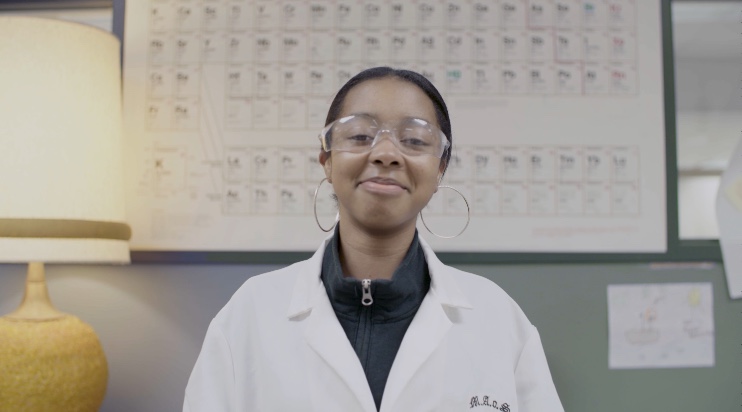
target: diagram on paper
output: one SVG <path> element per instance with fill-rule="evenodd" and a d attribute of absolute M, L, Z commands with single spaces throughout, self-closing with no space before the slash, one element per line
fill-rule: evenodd
<path fill-rule="evenodd" d="M 613 369 L 632 368 L 689 367 L 714 366 L 714 332 L 712 287 L 710 283 L 686 283 L 682 284 L 656 284 L 608 285 L 609 347 L 609 367 Z"/>

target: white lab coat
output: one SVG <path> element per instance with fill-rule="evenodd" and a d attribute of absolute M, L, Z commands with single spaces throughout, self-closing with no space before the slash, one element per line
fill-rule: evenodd
<path fill-rule="evenodd" d="M 361 364 L 335 314 L 320 278 L 323 253 L 329 238 L 310 259 L 273 272 L 249 278 L 210 324 L 201 351 L 186 388 L 184 412 L 267 411 L 376 412 L 376 407 Z M 389 374 L 380 408 L 380 412 L 457 411 L 499 410 L 503 412 L 563 412 L 562 407 L 551 378 L 538 333 L 515 302 L 497 285 L 486 279 L 442 264 L 427 244 L 420 238 L 431 277 L 431 286 L 404 337 Z"/>

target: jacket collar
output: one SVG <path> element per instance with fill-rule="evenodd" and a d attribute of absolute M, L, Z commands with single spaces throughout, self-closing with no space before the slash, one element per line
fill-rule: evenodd
<path fill-rule="evenodd" d="M 320 277 L 322 268 L 322 261 L 325 249 L 331 242 L 333 236 L 328 236 L 310 259 L 294 264 L 292 269 L 297 270 L 299 274 L 295 283 L 286 317 L 293 318 L 311 311 L 316 302 L 318 291 L 323 290 Z M 449 307 L 469 309 L 473 308 L 459 287 L 453 274 L 456 270 L 443 264 L 437 257 L 431 248 L 423 238 L 418 236 L 425 255 L 431 279 L 430 292 L 434 293 L 441 305 Z M 323 292 L 319 296 L 327 296 Z"/>

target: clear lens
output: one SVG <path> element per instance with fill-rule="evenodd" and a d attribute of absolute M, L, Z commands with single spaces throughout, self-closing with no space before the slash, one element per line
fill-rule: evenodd
<path fill-rule="evenodd" d="M 336 120 L 321 131 L 320 139 L 325 150 L 354 152 L 359 153 L 370 151 L 373 146 L 385 136 L 390 138 L 403 154 L 412 156 L 423 155 L 430 155 L 440 158 L 448 146 L 448 142 L 445 136 L 436 126 L 421 119 L 411 118 L 391 128 L 383 127 L 377 123 L 373 117 L 362 115 L 353 115 Z"/>

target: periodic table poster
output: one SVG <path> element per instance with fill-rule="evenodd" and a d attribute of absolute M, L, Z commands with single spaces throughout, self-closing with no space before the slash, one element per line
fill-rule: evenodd
<path fill-rule="evenodd" d="M 141 0 L 126 3 L 124 42 L 124 99 L 128 206 L 134 250 L 251 251 L 312 251 L 326 235 L 315 223 L 315 189 L 324 175 L 318 162 L 319 134 L 335 91 L 363 68 L 384 65 L 415 70 L 429 78 L 443 94 L 451 113 L 454 142 L 453 157 L 443 182 L 465 195 L 468 205 L 454 190 L 440 189 L 423 212 L 428 227 L 443 235 L 456 234 L 471 219 L 465 233 L 452 240 L 437 239 L 419 225 L 421 234 L 439 251 L 526 252 L 664 252 L 666 248 L 665 144 L 660 0 Z M 337 210 L 326 183 L 316 201 L 317 217 L 326 228 L 333 223 Z"/>

